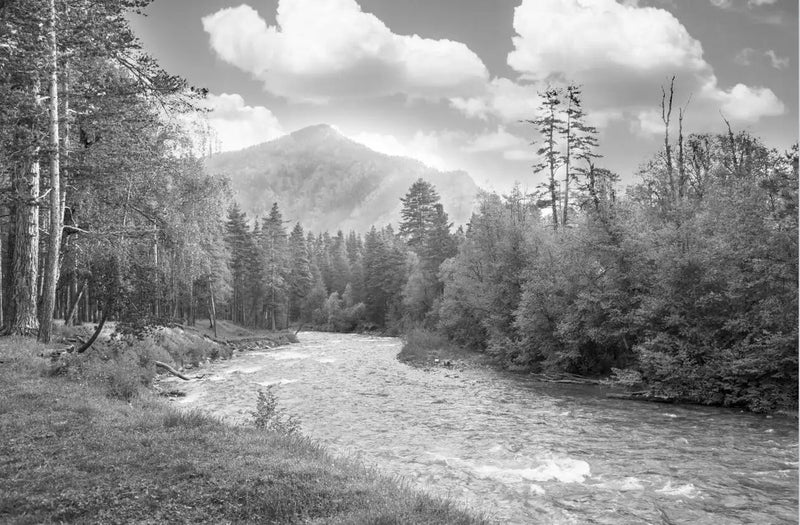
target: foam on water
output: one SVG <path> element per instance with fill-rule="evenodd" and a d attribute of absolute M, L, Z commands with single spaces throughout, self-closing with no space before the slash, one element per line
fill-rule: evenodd
<path fill-rule="evenodd" d="M 657 492 L 672 496 L 680 496 L 692 498 L 696 497 L 698 491 L 693 484 L 690 483 L 683 485 L 672 486 L 672 482 L 668 480 L 664 487 L 655 491 Z"/>
<path fill-rule="evenodd" d="M 276 360 L 282 360 L 307 359 L 311 355 L 293 351 L 281 351 L 283 352 L 268 354 Z"/>
<path fill-rule="evenodd" d="M 583 483 L 586 477 L 591 475 L 589 464 L 585 461 L 568 458 L 552 458 L 543 460 L 541 464 L 535 467 L 518 469 L 497 467 L 490 465 L 483 465 L 473 468 L 479 475 L 503 480 L 514 479 L 523 479 L 531 481 L 546 481 L 553 480 L 565 483 Z"/>
<path fill-rule="evenodd" d="M 261 382 L 253 382 L 261 386 L 267 387 L 275 385 L 284 385 L 298 382 L 298 379 L 287 379 L 283 378 L 281 379 L 273 380 L 269 380 Z"/>

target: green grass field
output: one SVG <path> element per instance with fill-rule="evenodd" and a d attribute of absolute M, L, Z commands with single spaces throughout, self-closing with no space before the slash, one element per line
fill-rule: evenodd
<path fill-rule="evenodd" d="M 202 413 L 179 411 L 143 388 L 122 396 L 113 386 L 126 371 L 107 371 L 87 378 L 73 375 L 52 376 L 52 365 L 37 356 L 44 348 L 27 339 L 2 337 L 0 346 L 0 523 L 277 523 L 412 524 L 479 523 L 483 520 L 445 500 L 413 491 L 401 480 L 387 477 L 348 459 L 334 457 L 312 441 L 299 436 L 267 432 L 251 426 L 230 426 Z"/>

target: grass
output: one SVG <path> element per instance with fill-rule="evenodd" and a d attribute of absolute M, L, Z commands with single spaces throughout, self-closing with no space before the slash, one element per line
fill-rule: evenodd
<path fill-rule="evenodd" d="M 32 341 L 20 338 L 1 338 L 0 343 L 0 383 L 4 392 L 0 399 L 0 522 L 22 524 L 68 522 L 95 523 L 264 523 L 402 524 L 481 523 L 480 519 L 447 501 L 413 491 L 402 481 L 390 479 L 351 460 L 333 457 L 316 443 L 300 436 L 263 431 L 254 427 L 230 426 L 199 411 L 179 411 L 141 388 L 125 402 L 109 390 L 107 382 L 91 375 L 49 375 L 50 364 L 37 357 L 44 349 Z"/>
<path fill-rule="evenodd" d="M 481 353 L 459 347 L 451 342 L 445 337 L 435 332 L 422 329 L 412 329 L 403 337 L 403 346 L 397 357 L 401 362 L 417 367 L 426 368 L 441 366 L 461 368 L 486 365 L 490 361 L 489 357 Z"/>

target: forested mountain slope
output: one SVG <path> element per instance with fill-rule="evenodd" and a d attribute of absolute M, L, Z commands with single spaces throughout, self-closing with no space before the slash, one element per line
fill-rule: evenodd
<path fill-rule="evenodd" d="M 471 215 L 473 202 L 479 189 L 471 177 L 464 171 L 441 172 L 410 158 L 391 156 L 376 152 L 347 138 L 328 125 L 323 124 L 305 128 L 275 140 L 239 151 L 218 154 L 206 160 L 209 172 L 229 176 L 235 197 L 249 217 L 268 215 L 272 202 L 279 202 L 285 217 L 291 222 L 300 221 L 307 230 L 324 231 L 332 228 L 365 232 L 372 226 L 398 222 L 401 204 L 399 199 L 417 179 L 423 178 L 436 186 L 451 220 L 458 224 L 466 223 Z"/>

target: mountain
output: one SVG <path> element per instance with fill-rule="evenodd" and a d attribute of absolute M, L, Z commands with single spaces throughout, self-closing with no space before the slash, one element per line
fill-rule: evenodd
<path fill-rule="evenodd" d="M 419 177 L 435 185 L 452 223 L 463 224 L 469 220 L 478 187 L 469 175 L 464 171 L 441 172 L 410 158 L 391 156 L 374 151 L 345 137 L 329 125 L 322 124 L 305 128 L 272 141 L 241 150 L 212 156 L 205 161 L 209 172 L 229 176 L 235 198 L 249 217 L 265 216 L 274 202 L 278 203 L 286 221 L 301 223 L 305 229 L 317 232 L 338 230 L 366 232 L 373 225 L 380 227 L 390 223 L 396 226 L 400 220 L 401 198 Z"/>

